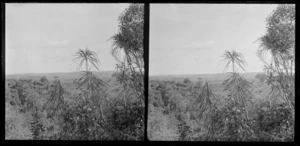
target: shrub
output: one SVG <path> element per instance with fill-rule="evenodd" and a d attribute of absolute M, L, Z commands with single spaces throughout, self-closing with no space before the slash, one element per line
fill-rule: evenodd
<path fill-rule="evenodd" d="M 173 114 L 166 115 L 162 113 L 162 111 L 156 108 L 156 110 L 150 113 L 149 112 L 148 125 L 148 136 L 149 140 L 156 140 L 161 141 L 159 140 L 168 141 L 168 140 L 171 141 L 177 140 L 181 137 L 180 136 L 179 130 L 177 125 L 178 124 L 178 120 L 176 118 Z"/>
<path fill-rule="evenodd" d="M 257 137 L 254 130 L 254 126 L 246 120 L 245 116 L 242 111 L 243 111 L 243 106 L 241 106 L 235 103 L 236 102 L 229 101 L 229 105 L 228 103 L 224 108 L 218 109 L 217 109 L 212 117 L 212 125 L 211 134 L 212 134 L 210 138 L 211 140 L 224 141 L 253 141 L 257 140 Z"/>
<path fill-rule="evenodd" d="M 63 131 L 61 139 L 68 140 L 101 140 L 106 139 L 107 135 L 105 134 L 102 126 L 100 121 L 95 118 L 95 112 L 96 108 L 86 102 L 82 101 L 78 102 L 73 105 L 67 105 L 62 115 L 63 119 L 62 131 Z"/>
<path fill-rule="evenodd" d="M 260 74 L 258 74 L 254 77 L 260 81 L 260 82 L 264 82 L 267 78 L 267 75 L 259 73 Z"/>
<path fill-rule="evenodd" d="M 186 84 L 191 84 L 191 82 L 189 78 L 185 78 L 183 82 Z"/>
<path fill-rule="evenodd" d="M 141 105 L 137 102 L 130 103 L 125 107 L 123 103 L 117 102 L 116 103 L 112 108 L 111 110 L 111 114 L 108 118 L 113 129 L 114 129 L 123 137 L 122 140 L 143 140 L 144 138 L 144 111 L 145 110 L 142 105 Z"/>
<path fill-rule="evenodd" d="M 48 80 L 44 75 L 42 78 L 41 76 L 40 82 L 44 82 L 42 83 L 47 82 L 48 82 Z"/>
<path fill-rule="evenodd" d="M 5 139 L 18 140 L 23 140 L 32 139 L 32 134 L 29 128 L 28 122 L 26 117 L 25 115 L 20 113 L 16 107 L 12 106 L 8 103 L 6 103 L 5 106 Z"/>
<path fill-rule="evenodd" d="M 32 133 L 34 141 L 35 140 L 39 140 L 43 139 L 43 136 L 42 136 L 45 130 L 43 125 L 42 125 L 40 121 L 40 117 L 37 111 L 35 111 L 35 113 L 33 115 L 33 119 L 30 124 L 31 124 L 30 130 Z"/>
<path fill-rule="evenodd" d="M 282 104 L 278 104 L 271 107 L 266 103 L 262 103 L 264 104 L 261 104 L 259 110 L 256 112 L 258 112 L 257 119 L 257 124 L 260 130 L 273 140 L 276 141 L 293 141 L 294 135 L 294 119 L 290 109 L 286 103 Z"/>

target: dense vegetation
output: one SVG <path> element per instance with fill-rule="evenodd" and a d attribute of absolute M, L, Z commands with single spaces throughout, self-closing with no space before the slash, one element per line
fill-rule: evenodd
<path fill-rule="evenodd" d="M 258 51 L 258 56 L 265 62 L 265 73 L 261 74 L 257 74 L 254 80 L 250 82 L 240 74 L 238 69 L 245 71 L 247 63 L 243 60 L 243 55 L 234 50 L 230 51 L 226 51 L 223 55 L 223 59 L 226 63 L 224 70 L 231 68 L 231 72 L 228 72 L 228 77 L 222 84 L 224 90 L 220 93 L 215 93 L 211 91 L 216 87 L 210 85 L 208 81 L 204 83 L 201 79 L 197 81 L 190 81 L 188 78 L 181 81 L 167 80 L 150 80 L 149 86 L 148 137 L 151 140 L 211 141 L 294 141 L 294 108 L 295 88 L 294 84 L 295 44 L 295 5 L 279 5 L 275 11 L 267 18 L 267 31 L 265 35 L 258 39 L 261 45 Z M 272 59 L 267 61 L 264 56 L 268 52 Z"/>
<path fill-rule="evenodd" d="M 20 79 L 7 79 L 5 88 L 6 92 L 5 99 L 6 112 L 5 123 L 5 139 L 12 139 L 57 140 L 143 140 L 144 138 L 144 82 L 144 63 L 142 58 L 143 54 L 143 21 L 144 7 L 140 4 L 132 4 L 119 16 L 119 32 L 112 37 L 113 42 L 112 51 L 112 55 L 116 57 L 118 53 L 125 53 L 124 58 L 119 57 L 116 71 L 108 82 L 103 80 L 92 69 L 99 71 L 100 60 L 98 60 L 96 53 L 88 49 L 79 49 L 75 54 L 74 60 L 79 62 L 77 71 L 81 71 L 81 75 L 72 82 L 78 87 L 74 90 L 68 90 L 69 88 L 63 86 L 58 76 L 55 80 L 49 80 L 45 77 L 40 78 L 40 80 Z"/>
<path fill-rule="evenodd" d="M 209 82 L 202 79 L 195 81 L 188 78 L 180 81 L 149 80 L 148 111 L 148 126 L 147 133 L 149 140 L 213 141 L 294 141 L 295 78 L 294 74 L 295 54 L 295 5 L 280 5 L 267 19 L 267 31 L 265 35 L 258 39 L 261 44 L 257 54 L 265 64 L 264 73 L 256 75 L 254 80 L 250 81 L 242 76 L 238 69 L 245 71 L 246 65 L 242 54 L 233 50 L 225 52 L 223 58 L 226 63 L 224 70 L 231 69 L 226 80 L 220 83 L 223 88 L 222 92 L 214 92 L 216 87 Z M 119 18 L 120 24 L 119 32 L 111 37 L 113 44 L 111 52 L 118 62 L 115 72 L 109 81 L 105 81 L 90 69 L 98 70 L 100 63 L 96 54 L 88 49 L 79 49 L 74 59 L 79 61 L 78 71 L 83 74 L 73 81 L 77 88 L 76 90 L 70 90 L 61 83 L 61 79 L 49 80 L 43 76 L 39 80 L 21 79 L 7 79 L 5 85 L 5 139 L 63 140 L 144 140 L 144 117 L 145 107 L 144 88 L 143 35 L 143 5 L 135 4 L 129 6 Z M 271 55 L 271 60 L 266 60 L 263 56 L 268 53 Z"/>

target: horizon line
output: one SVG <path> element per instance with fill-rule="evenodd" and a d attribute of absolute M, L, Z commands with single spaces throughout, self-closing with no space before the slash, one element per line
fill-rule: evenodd
<path fill-rule="evenodd" d="M 229 73 L 227 72 L 218 72 L 214 73 L 193 73 L 183 74 L 185 73 L 181 74 L 155 74 L 153 75 L 149 74 L 149 76 L 169 76 L 184 75 L 205 75 L 216 74 L 220 74 Z M 263 73 L 263 71 L 255 71 L 257 72 L 254 71 L 252 72 L 241 72 L 241 74 L 250 73 Z"/>
<path fill-rule="evenodd" d="M 8 73 L 10 74 L 5 73 L 5 75 L 13 75 L 28 74 L 44 74 L 59 73 L 72 73 L 81 72 L 79 71 L 72 71 L 74 72 L 70 71 L 68 72 L 38 72 L 34 73 L 30 72 L 24 73 Z M 103 70 L 101 71 L 91 71 L 94 72 L 113 72 L 116 70 Z"/>
<path fill-rule="evenodd" d="M 213 73 L 187 73 L 187 74 L 185 73 L 181 74 L 179 73 L 175 74 L 177 73 L 173 74 L 149 74 L 149 76 L 169 76 L 184 75 L 205 75 L 216 74 L 220 74 L 229 73 L 227 72 L 217 72 Z M 72 72 L 40 72 L 34 73 L 30 72 L 26 73 L 12 73 L 6 74 L 5 72 L 5 75 L 14 75 L 29 74 L 46 74 L 61 73 L 72 73 L 81 72 L 79 71 L 72 71 L 74 72 L 70 71 Z M 241 74 L 250 73 L 263 73 L 263 71 L 256 71 L 251 72 L 241 72 Z M 94 72 L 115 72 L 115 70 L 103 70 L 101 71 L 91 71 Z"/>

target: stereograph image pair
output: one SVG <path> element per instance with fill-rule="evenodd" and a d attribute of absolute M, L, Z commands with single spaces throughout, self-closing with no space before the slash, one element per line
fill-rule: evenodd
<path fill-rule="evenodd" d="M 295 4 L 162 4 L 150 4 L 149 9 L 143 3 L 55 3 L 6 3 L 2 5 L 5 9 L 5 31 L 4 35 L 5 43 L 5 98 L 5 140 L 87 140 L 110 141 L 195 141 L 286 142 L 294 142 L 295 126 Z M 146 38 L 150 44 L 144 44 Z"/>

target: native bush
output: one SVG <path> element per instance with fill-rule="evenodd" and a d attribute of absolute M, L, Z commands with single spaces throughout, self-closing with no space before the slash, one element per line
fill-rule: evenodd
<path fill-rule="evenodd" d="M 130 102 L 126 107 L 120 102 L 115 102 L 114 106 L 112 107 L 111 108 L 111 116 L 108 117 L 108 120 L 112 127 L 115 131 L 119 131 L 124 138 L 124 139 L 131 140 L 143 140 L 144 138 L 144 133 L 143 135 L 144 129 L 144 111 L 145 109 L 138 103 L 140 102 Z"/>
<path fill-rule="evenodd" d="M 257 112 L 257 119 L 256 117 L 257 124 L 260 130 L 266 134 L 271 140 L 278 141 L 293 141 L 294 137 L 294 119 L 291 111 L 286 103 L 280 103 L 282 104 L 273 105 L 271 108 L 270 105 L 266 102 L 261 104 L 260 105 Z"/>
<path fill-rule="evenodd" d="M 260 74 L 258 74 L 254 77 L 259 80 L 261 82 L 263 82 L 267 80 L 267 75 L 259 73 Z"/>
<path fill-rule="evenodd" d="M 183 83 L 188 84 L 192 83 L 191 82 L 189 78 L 185 78 L 183 81 Z"/>
<path fill-rule="evenodd" d="M 48 82 L 48 80 L 44 75 L 42 78 L 41 76 L 40 82 Z"/>
<path fill-rule="evenodd" d="M 233 100 L 228 100 L 228 104 L 224 107 L 219 109 L 216 109 L 212 117 L 212 133 L 211 140 L 224 141 L 256 141 L 257 137 L 253 128 L 254 127 L 252 123 L 248 121 L 243 113 L 244 107 L 235 103 Z"/>
<path fill-rule="evenodd" d="M 104 140 L 109 138 L 109 133 L 107 133 L 103 127 L 104 127 L 103 123 L 95 116 L 97 108 L 92 104 L 85 100 L 81 100 L 72 105 L 67 105 L 65 108 L 65 112 L 63 112 L 62 116 L 63 120 L 62 133 L 63 131 L 61 138 L 67 140 Z"/>
<path fill-rule="evenodd" d="M 28 119 L 25 114 L 20 113 L 18 107 L 10 105 L 7 101 L 5 104 L 5 139 L 14 140 L 19 140 L 32 139 L 32 137 L 33 137 L 29 127 L 30 124 Z"/>
<path fill-rule="evenodd" d="M 160 108 L 154 108 L 154 111 L 148 114 L 148 131 L 147 133 L 149 140 L 162 141 L 160 140 L 167 141 L 171 141 L 178 140 L 180 137 L 180 135 L 178 127 L 177 128 L 178 121 L 174 114 L 164 114 Z"/>

